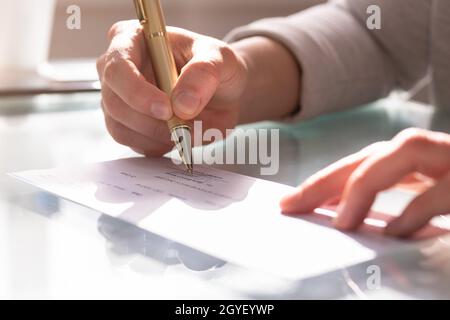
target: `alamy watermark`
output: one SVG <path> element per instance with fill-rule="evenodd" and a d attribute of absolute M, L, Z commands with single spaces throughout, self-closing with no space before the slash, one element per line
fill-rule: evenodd
<path fill-rule="evenodd" d="M 366 13 L 369 15 L 366 21 L 366 25 L 369 30 L 380 30 L 381 28 L 381 8 L 377 5 L 371 5 L 367 7 Z"/>
<path fill-rule="evenodd" d="M 67 29 L 72 30 L 81 30 L 81 8 L 77 5 L 69 5 L 66 9 L 66 14 L 67 12 L 68 16 L 66 20 L 66 25 Z"/>
<path fill-rule="evenodd" d="M 371 265 L 367 267 L 366 272 L 368 276 L 367 280 L 366 281 L 366 285 L 368 290 L 380 290 L 381 288 L 381 270 L 380 266 L 376 265 Z"/>
<path fill-rule="evenodd" d="M 222 141 L 222 144 L 216 144 L 213 146 L 207 146 L 193 153 L 193 164 L 206 164 L 210 165 L 215 164 L 228 164 L 233 165 L 237 164 L 256 165 L 260 165 L 260 175 L 274 175 L 278 173 L 279 169 L 280 138 L 279 129 L 267 129 L 247 128 L 227 129 L 224 135 L 220 129 L 210 128 L 203 131 L 202 121 L 195 121 L 193 128 L 193 141 L 195 146 L 205 145 L 214 142 Z M 180 158 L 172 158 L 175 163 L 180 164 Z"/>

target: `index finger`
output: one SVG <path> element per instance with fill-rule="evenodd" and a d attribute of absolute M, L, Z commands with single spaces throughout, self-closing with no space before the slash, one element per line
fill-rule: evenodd
<path fill-rule="evenodd" d="M 446 142 L 442 140 L 442 134 L 430 132 L 425 133 L 420 131 L 401 139 L 395 139 L 390 148 L 370 157 L 360 165 L 350 177 L 345 187 L 342 202 L 338 209 L 338 216 L 335 223 L 338 228 L 345 229 L 353 229 L 359 226 L 364 220 L 373 203 L 378 192 L 388 189 L 394 185 L 408 174 L 414 172 L 418 172 L 430 176 L 438 176 L 443 174 L 449 169 L 450 159 L 450 140 Z"/>
<path fill-rule="evenodd" d="M 328 201 L 339 197 L 342 193 L 348 179 L 355 169 L 369 156 L 384 145 L 386 142 L 377 142 L 365 148 L 354 154 L 348 156 L 336 162 L 308 178 L 300 187 L 295 190 L 293 194 L 288 195 L 281 200 L 280 205 L 283 212 L 290 214 L 310 213 L 316 208 Z"/>

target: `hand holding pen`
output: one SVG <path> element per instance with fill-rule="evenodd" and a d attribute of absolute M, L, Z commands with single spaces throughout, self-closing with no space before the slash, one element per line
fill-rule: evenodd
<path fill-rule="evenodd" d="M 173 54 L 179 77 L 170 94 L 159 88 L 156 73 L 151 60 L 143 26 L 136 20 L 117 22 L 109 31 L 110 46 L 98 60 L 97 67 L 102 86 L 102 102 L 107 128 L 115 140 L 146 156 L 155 157 L 163 155 L 174 147 L 167 124 L 175 116 L 191 127 L 194 120 L 202 121 L 203 131 L 212 128 L 220 130 L 224 137 L 226 129 L 232 129 L 239 123 L 247 123 L 272 119 L 279 119 L 294 113 L 298 108 L 300 82 L 299 66 L 289 50 L 276 41 L 263 37 L 251 37 L 229 44 L 213 38 L 177 28 L 167 28 L 167 39 Z M 213 141 L 201 141 L 207 143 Z"/>
<path fill-rule="evenodd" d="M 97 68 L 102 84 L 102 105 L 108 130 L 116 141 L 131 148 L 139 153 L 152 157 L 163 155 L 172 149 L 174 145 L 166 122 L 175 116 L 192 126 L 192 120 L 200 120 L 204 129 L 215 128 L 224 131 L 237 125 L 239 111 L 239 100 L 246 85 L 246 71 L 243 62 L 226 43 L 180 29 L 168 28 L 169 39 L 172 45 L 177 69 L 181 71 L 179 78 L 173 89 L 171 96 L 167 94 L 157 86 L 154 72 L 143 35 L 143 30 L 138 21 L 125 21 L 114 24 L 109 33 L 110 46 L 105 54 L 100 57 L 97 63 Z"/>

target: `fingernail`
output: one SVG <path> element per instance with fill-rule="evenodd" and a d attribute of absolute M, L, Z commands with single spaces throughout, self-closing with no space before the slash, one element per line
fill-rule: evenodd
<path fill-rule="evenodd" d="M 156 118 L 162 120 L 167 120 L 169 119 L 171 115 L 170 108 L 169 106 L 163 103 L 157 102 L 158 103 L 153 103 L 151 106 L 151 114 Z"/>
<path fill-rule="evenodd" d="M 175 97 L 174 102 L 174 108 L 175 108 L 181 112 L 188 115 L 192 115 L 195 114 L 200 104 L 200 99 L 196 96 L 190 92 L 186 91 L 183 91 Z"/>

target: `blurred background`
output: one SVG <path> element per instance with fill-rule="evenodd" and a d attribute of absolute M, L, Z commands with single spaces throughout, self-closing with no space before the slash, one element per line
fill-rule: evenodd
<path fill-rule="evenodd" d="M 107 47 L 106 36 L 109 27 L 116 21 L 136 18 L 132 0 L 57 0 L 53 32 L 50 53 L 50 58 L 65 58 L 96 57 Z M 210 0 L 162 0 L 168 24 L 189 29 L 201 33 L 221 38 L 234 27 L 246 24 L 260 18 L 274 16 L 284 16 L 306 8 L 317 3 L 325 2 L 325 0 L 228 0 L 224 1 Z M 68 16 L 66 12 L 67 7 L 74 4 L 81 8 L 82 22 L 80 30 L 67 30 L 66 25 L 66 20 Z"/>
<path fill-rule="evenodd" d="M 107 32 L 116 21 L 136 18 L 133 0 L 0 0 L 0 38 L 2 42 L 0 49 L 0 97 L 40 94 L 45 93 L 60 93 L 98 91 L 100 87 L 94 61 L 107 49 Z M 242 26 L 263 17 L 286 16 L 327 0 L 235 0 L 219 1 L 203 0 L 162 0 L 168 25 L 180 27 L 221 39 L 235 27 Z"/>
<path fill-rule="evenodd" d="M 0 38 L 3 44 L 0 48 L 0 96 L 11 95 L 89 91 L 95 91 L 99 89 L 95 67 L 95 59 L 107 49 L 107 31 L 117 21 L 136 18 L 133 0 L 0 0 Z M 324 2 L 327 0 L 231 0 L 223 1 L 201 0 L 162 0 L 168 25 L 180 27 L 221 39 L 234 28 L 265 17 L 286 16 Z M 428 101 L 428 90 L 425 83 L 410 95 L 406 94 L 405 99 L 413 98 L 424 102 Z M 72 29 L 67 26 L 68 21 L 73 13 L 73 7 L 79 8 L 80 20 L 79 28 Z"/>

